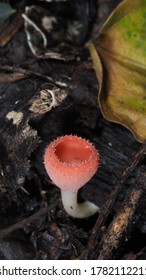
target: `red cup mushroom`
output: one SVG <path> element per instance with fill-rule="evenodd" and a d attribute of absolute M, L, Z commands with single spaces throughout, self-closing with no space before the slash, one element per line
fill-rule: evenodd
<path fill-rule="evenodd" d="M 96 172 L 98 168 L 99 164 L 99 153 L 92 144 L 88 141 L 77 136 L 70 135 L 66 135 L 58 138 L 49 144 L 45 151 L 44 160 L 44 164 L 47 172 L 52 181 L 61 189 L 62 203 L 63 201 L 64 208 L 68 214 L 75 218 L 86 218 L 94 214 L 99 211 L 99 207 L 92 203 L 87 201 L 80 203 L 77 202 L 77 196 L 78 190 L 88 182 Z"/>

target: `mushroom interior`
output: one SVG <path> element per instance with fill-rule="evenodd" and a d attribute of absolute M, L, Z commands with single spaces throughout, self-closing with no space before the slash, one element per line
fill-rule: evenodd
<path fill-rule="evenodd" d="M 72 164 L 81 164 L 89 160 L 89 159 L 92 155 L 92 151 L 90 145 L 89 145 L 86 143 L 81 142 L 73 139 L 65 139 L 56 145 L 55 150 L 55 154 L 60 161 L 65 163 Z"/>

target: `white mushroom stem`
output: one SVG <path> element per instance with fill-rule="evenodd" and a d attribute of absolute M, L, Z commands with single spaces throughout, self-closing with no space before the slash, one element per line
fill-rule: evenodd
<path fill-rule="evenodd" d="M 63 203 L 64 208 L 69 215 L 75 218 L 87 218 L 93 215 L 98 212 L 99 212 L 100 208 L 94 204 L 90 202 L 86 201 L 82 203 L 78 203 L 77 200 L 77 195 L 78 191 L 75 191 L 61 190 L 62 203 Z"/>

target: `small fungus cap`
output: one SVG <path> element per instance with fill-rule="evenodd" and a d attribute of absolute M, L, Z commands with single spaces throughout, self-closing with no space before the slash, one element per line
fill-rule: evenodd
<path fill-rule="evenodd" d="M 51 179 L 60 189 L 64 190 L 68 190 L 75 191 L 79 189 L 88 182 L 91 178 L 96 172 L 98 168 L 99 162 L 99 153 L 92 144 L 88 141 L 77 136 L 70 135 L 66 135 L 59 138 L 50 143 L 45 152 L 44 158 L 44 162 L 46 170 L 48 174 Z"/>

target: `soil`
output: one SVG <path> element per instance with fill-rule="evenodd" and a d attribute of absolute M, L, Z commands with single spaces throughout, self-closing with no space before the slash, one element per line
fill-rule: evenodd
<path fill-rule="evenodd" d="M 129 131 L 121 125 L 109 122 L 103 118 L 98 102 L 98 83 L 87 47 L 87 41 L 92 40 L 98 35 L 101 26 L 111 12 L 120 1 L 102 0 L 98 1 L 94 0 L 55 1 L 50 2 L 42 1 L 2 1 L 9 4 L 17 11 L 0 24 L 0 44 L 1 50 L 0 67 L 1 71 L 0 78 L 0 190 L 0 259 L 12 260 L 17 259 L 41 259 L 54 260 L 93 259 L 146 259 L 146 217 L 145 189 L 146 185 L 145 172 L 146 161 L 144 156 L 146 151 L 146 145 L 137 142 Z M 46 173 L 43 162 L 43 156 L 45 148 L 53 139 L 66 134 L 71 134 L 80 136 L 90 140 L 100 152 L 100 168 L 94 177 L 79 192 L 79 201 L 88 200 L 98 205 L 101 209 L 100 213 L 88 219 L 73 219 L 64 210 L 61 202 L 60 191 L 51 181 Z"/>

